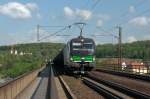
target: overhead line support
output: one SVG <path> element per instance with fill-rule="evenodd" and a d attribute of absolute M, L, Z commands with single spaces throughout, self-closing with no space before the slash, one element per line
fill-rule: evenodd
<path fill-rule="evenodd" d="M 118 66 L 121 66 L 122 64 L 122 27 L 118 26 L 117 28 L 119 29 L 119 33 L 118 42 Z M 118 69 L 119 69 L 119 68 L 118 67 Z"/>
<path fill-rule="evenodd" d="M 40 26 L 41 25 L 37 25 L 37 42 L 41 41 L 39 39 L 39 38 Z"/>

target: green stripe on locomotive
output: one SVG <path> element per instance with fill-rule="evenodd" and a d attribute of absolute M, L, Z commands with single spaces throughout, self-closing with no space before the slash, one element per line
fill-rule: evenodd
<path fill-rule="evenodd" d="M 75 55 L 77 56 L 72 56 L 70 59 L 71 61 L 76 62 L 81 62 L 81 59 L 85 60 L 83 61 L 86 62 L 91 62 L 95 61 L 95 60 L 94 56 L 90 55 L 85 56 L 83 57 L 79 56 Z"/>

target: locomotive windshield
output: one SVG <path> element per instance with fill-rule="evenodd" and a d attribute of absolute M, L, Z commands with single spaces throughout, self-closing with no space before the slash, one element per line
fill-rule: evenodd
<path fill-rule="evenodd" d="M 93 43 L 84 43 L 83 46 L 85 49 L 93 49 L 94 48 Z"/>
<path fill-rule="evenodd" d="M 72 49 L 75 50 L 90 50 L 94 49 L 94 47 L 93 43 L 85 43 L 77 42 L 73 42 L 72 45 Z"/>

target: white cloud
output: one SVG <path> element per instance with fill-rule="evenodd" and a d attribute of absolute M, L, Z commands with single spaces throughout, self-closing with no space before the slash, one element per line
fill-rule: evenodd
<path fill-rule="evenodd" d="M 127 38 L 127 42 L 130 43 L 137 41 L 137 40 L 134 36 L 130 36 Z"/>
<path fill-rule="evenodd" d="M 150 22 L 150 18 L 143 16 L 139 17 L 137 17 L 132 19 L 132 20 L 129 21 L 129 23 L 135 26 L 144 27 L 142 26 L 147 26 Z"/>
<path fill-rule="evenodd" d="M 88 10 L 76 9 L 75 10 L 67 6 L 65 6 L 64 9 L 64 13 L 67 18 L 76 18 L 74 17 L 78 18 L 77 17 L 84 19 L 82 20 L 87 20 L 91 19 L 92 15 L 92 12 Z"/>
<path fill-rule="evenodd" d="M 88 20 L 91 19 L 92 15 L 92 12 L 88 10 L 83 10 L 77 9 L 76 11 L 76 15 L 84 19 L 84 20 Z"/>
<path fill-rule="evenodd" d="M 102 27 L 103 23 L 103 21 L 102 20 L 98 20 L 96 26 L 98 27 Z"/>
<path fill-rule="evenodd" d="M 129 5 L 129 11 L 130 13 L 134 13 L 135 11 L 135 7 L 131 5 L 130 7 Z"/>
<path fill-rule="evenodd" d="M 25 6 L 32 11 L 39 9 L 38 8 L 37 4 L 35 3 L 27 3 Z"/>
<path fill-rule="evenodd" d="M 34 3 L 30 3 L 24 4 L 16 2 L 9 2 L 9 3 L 2 5 L 0 5 L 0 14 L 8 16 L 13 18 L 20 19 L 25 19 L 33 17 L 32 16 L 32 11 L 38 8 L 36 4 Z"/>
<path fill-rule="evenodd" d="M 74 12 L 71 8 L 66 6 L 65 8 L 64 6 L 64 12 L 65 16 L 69 17 L 73 17 L 75 13 Z"/>

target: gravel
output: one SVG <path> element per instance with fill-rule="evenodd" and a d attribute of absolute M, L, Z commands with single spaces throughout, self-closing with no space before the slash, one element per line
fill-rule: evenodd
<path fill-rule="evenodd" d="M 76 95 L 77 99 L 103 99 L 105 98 L 98 93 L 93 90 L 85 85 L 83 83 L 79 77 L 78 79 L 72 76 L 62 75 L 64 76 L 62 76 L 65 81 L 68 85 L 73 93 L 74 94 Z"/>

